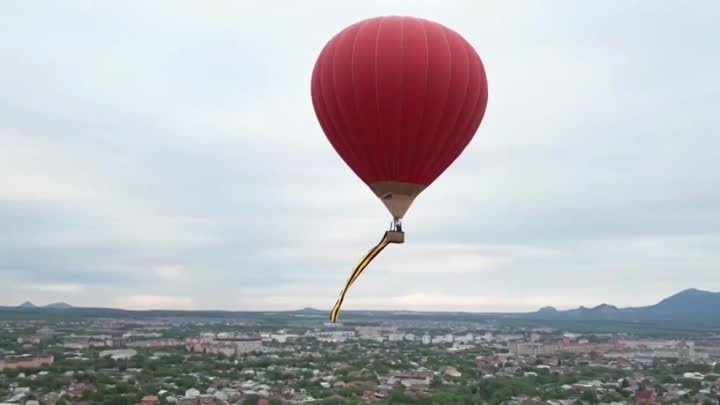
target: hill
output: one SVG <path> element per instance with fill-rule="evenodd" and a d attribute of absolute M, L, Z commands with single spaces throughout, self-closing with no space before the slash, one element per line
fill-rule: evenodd
<path fill-rule="evenodd" d="M 68 309 L 72 308 L 72 306 L 64 302 L 58 302 L 56 303 L 52 303 L 45 306 L 45 308 L 56 309 Z"/>
<path fill-rule="evenodd" d="M 548 306 L 535 312 L 519 313 L 487 313 L 424 311 L 408 311 L 374 310 L 370 311 L 352 310 L 343 311 L 344 322 L 377 322 L 383 320 L 404 320 L 476 322 L 499 322 L 516 324 L 553 325 L 566 328 L 595 329 L 601 326 L 609 330 L 630 330 L 640 327 L 651 327 L 660 331 L 681 329 L 696 330 L 719 329 L 720 322 L 720 293 L 689 289 L 666 298 L 651 306 L 628 308 L 621 308 L 608 304 L 603 304 L 590 308 L 582 306 L 569 310 L 561 310 Z M 194 319 L 214 320 L 241 319 L 253 322 L 308 318 L 327 318 L 330 311 L 308 308 L 290 311 L 166 310 L 147 310 L 143 311 L 106 308 L 73 307 L 62 302 L 39 307 L 28 302 L 19 307 L 0 307 L 0 319 L 77 319 L 96 318 L 171 319 L 180 321 Z"/>
<path fill-rule="evenodd" d="M 531 318 L 538 319 L 561 320 L 602 320 L 644 322 L 677 321 L 698 323 L 712 325 L 720 325 L 720 293 L 691 289 L 687 289 L 662 300 L 654 305 L 643 307 L 619 308 L 607 304 L 603 304 L 593 308 L 580 307 L 575 309 L 560 311 L 553 311 L 543 308 L 534 313 L 530 314 Z"/>
<path fill-rule="evenodd" d="M 49 304 L 42 306 L 35 306 L 31 301 L 26 301 L 18 306 L 17 308 L 29 309 L 42 308 L 64 310 L 73 308 L 71 305 L 64 302 L 58 302 Z"/>
<path fill-rule="evenodd" d="M 706 315 L 713 315 L 720 318 L 720 292 L 715 293 L 696 289 L 687 289 L 665 299 L 650 308 L 657 312 L 670 315 L 671 314 L 684 315 L 692 313 Z"/>

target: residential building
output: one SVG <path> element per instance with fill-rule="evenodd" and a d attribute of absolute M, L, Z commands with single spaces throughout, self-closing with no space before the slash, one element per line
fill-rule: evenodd
<path fill-rule="evenodd" d="M 50 354 L 31 355 L 27 354 L 25 355 L 13 355 L 0 358 L 0 371 L 7 369 L 39 368 L 52 365 L 54 362 L 54 356 Z"/>
<path fill-rule="evenodd" d="M 527 342 L 515 343 L 513 342 L 508 345 L 510 353 L 516 356 L 535 355 L 540 355 L 553 354 L 559 351 L 559 346 L 556 344 L 529 343 Z"/>
<path fill-rule="evenodd" d="M 144 396 L 141 400 L 141 404 L 144 405 L 159 405 L 160 402 L 158 397 L 154 395 L 147 395 L 149 396 Z"/>

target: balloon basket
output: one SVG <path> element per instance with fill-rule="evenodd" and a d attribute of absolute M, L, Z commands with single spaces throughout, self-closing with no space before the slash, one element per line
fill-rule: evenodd
<path fill-rule="evenodd" d="M 390 243 L 400 244 L 404 243 L 405 238 L 404 237 L 404 232 L 400 231 L 387 231 L 385 235 L 386 240 Z"/>

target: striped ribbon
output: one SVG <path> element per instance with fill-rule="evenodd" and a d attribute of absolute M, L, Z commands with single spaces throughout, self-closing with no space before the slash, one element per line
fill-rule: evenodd
<path fill-rule="evenodd" d="M 339 317 L 340 309 L 343 303 L 346 294 L 350 287 L 375 257 L 381 253 L 383 249 L 391 243 L 388 238 L 388 233 L 386 232 L 380 242 L 369 251 L 354 269 L 340 295 L 331 312 L 331 322 L 335 323 Z"/>

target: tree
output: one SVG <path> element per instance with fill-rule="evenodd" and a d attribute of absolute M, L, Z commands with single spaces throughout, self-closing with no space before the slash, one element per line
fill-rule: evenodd
<path fill-rule="evenodd" d="M 102 401 L 102 405 L 131 405 L 131 402 L 129 398 L 125 396 L 115 395 L 113 396 L 107 397 Z"/>
<path fill-rule="evenodd" d="M 598 403 L 597 394 L 596 395 L 594 391 L 584 391 L 580 397 L 580 398 L 583 402 L 591 404 L 596 404 Z"/>
<path fill-rule="evenodd" d="M 700 389 L 702 385 L 700 381 L 689 379 L 683 379 L 681 383 L 685 388 L 696 391 Z"/>
<path fill-rule="evenodd" d="M 191 388 L 195 385 L 196 381 L 194 377 L 186 375 L 182 375 L 174 381 L 177 386 L 183 391 Z"/>
<path fill-rule="evenodd" d="M 663 384 L 674 383 L 676 382 L 676 378 L 671 375 L 667 374 L 662 374 L 658 379 L 659 382 Z"/>
<path fill-rule="evenodd" d="M 399 390 L 393 390 L 389 398 L 388 404 L 400 404 L 407 403 L 412 401 L 403 391 Z"/>
<path fill-rule="evenodd" d="M 600 402 L 606 403 L 615 402 L 620 402 L 624 400 L 623 396 L 618 393 L 613 391 L 606 392 L 608 393 L 603 394 L 601 398 L 599 398 Z"/>
<path fill-rule="evenodd" d="M 105 373 L 99 373 L 97 377 L 97 382 L 100 384 L 105 384 L 107 385 L 114 384 L 114 379 L 107 374 Z"/>
<path fill-rule="evenodd" d="M 87 389 L 82 392 L 82 399 L 85 400 L 92 400 L 94 397 L 94 392 L 88 389 Z"/>
<path fill-rule="evenodd" d="M 122 383 L 118 383 L 115 387 L 115 391 L 119 394 L 125 394 L 129 392 L 130 390 L 130 386 L 126 383 L 120 382 Z"/>
<path fill-rule="evenodd" d="M 257 395 L 249 395 L 248 397 L 243 400 L 242 405 L 258 405 L 259 399 Z"/>
<path fill-rule="evenodd" d="M 494 405 L 498 405 L 510 399 L 514 396 L 511 387 L 503 387 L 493 392 L 490 398 L 490 403 Z"/>
<path fill-rule="evenodd" d="M 109 356 L 105 356 L 103 357 L 99 357 L 96 361 L 95 365 L 97 369 L 106 369 L 115 368 L 116 366 L 116 362 Z"/>

